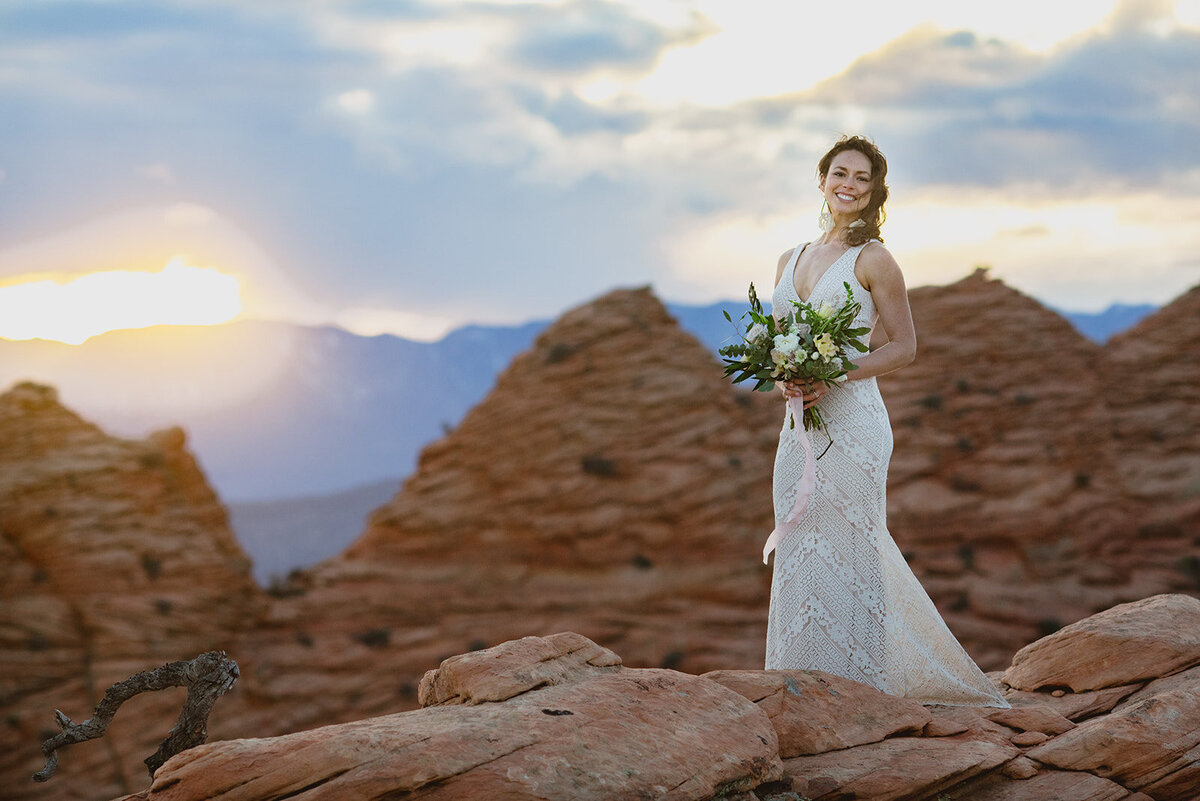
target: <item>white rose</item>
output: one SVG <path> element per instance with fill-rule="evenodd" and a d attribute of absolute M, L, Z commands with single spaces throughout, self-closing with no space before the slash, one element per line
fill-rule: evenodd
<path fill-rule="evenodd" d="M 776 349 L 786 354 L 796 354 L 801 348 L 799 336 L 793 333 L 791 334 L 783 334 L 777 335 L 774 339 L 775 350 Z"/>

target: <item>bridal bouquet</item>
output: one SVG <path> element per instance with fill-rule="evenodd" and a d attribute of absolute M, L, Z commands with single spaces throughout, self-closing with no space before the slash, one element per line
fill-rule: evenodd
<path fill-rule="evenodd" d="M 848 349 L 866 353 L 869 347 L 860 340 L 871 330 L 866 327 L 853 327 L 854 320 L 861 308 L 848 282 L 844 282 L 847 298 L 839 308 L 827 302 L 816 308 L 805 302 L 792 301 L 793 309 L 777 318 L 764 312 L 753 285 L 749 289 L 750 310 L 740 318 L 746 329 L 738 332 L 739 342 L 718 349 L 725 364 L 724 372 L 735 384 L 752 379 L 756 381 L 754 390 L 769 391 L 777 381 L 822 381 L 831 386 L 845 381 L 849 370 L 858 369 L 847 357 Z M 803 411 L 803 426 L 807 430 L 826 427 L 820 411 L 814 404 Z M 725 310 L 724 316 L 733 324 L 730 314 Z"/>

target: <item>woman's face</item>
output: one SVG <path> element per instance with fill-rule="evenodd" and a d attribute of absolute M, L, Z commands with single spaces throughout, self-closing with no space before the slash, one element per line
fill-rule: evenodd
<path fill-rule="evenodd" d="M 847 150 L 839 153 L 832 159 L 827 175 L 822 177 L 819 186 L 832 213 L 857 217 L 869 203 L 873 186 L 871 161 L 867 156 L 856 150 Z"/>

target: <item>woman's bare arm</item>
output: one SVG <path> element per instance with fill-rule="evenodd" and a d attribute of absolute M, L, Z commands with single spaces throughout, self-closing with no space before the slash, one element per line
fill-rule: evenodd
<path fill-rule="evenodd" d="M 861 282 L 871 293 L 878 316 L 877 328 L 882 328 L 886 339 L 878 340 L 873 334 L 871 352 L 854 360 L 859 369 L 849 371 L 849 380 L 860 380 L 884 374 L 911 363 L 916 356 L 917 340 L 903 274 L 891 253 L 881 246 L 872 246 L 865 249 L 860 256 L 856 273 L 861 275 Z"/>

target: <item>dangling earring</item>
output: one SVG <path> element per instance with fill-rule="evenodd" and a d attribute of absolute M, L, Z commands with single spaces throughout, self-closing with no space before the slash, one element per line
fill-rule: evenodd
<path fill-rule="evenodd" d="M 824 233 L 828 233 L 833 230 L 835 224 L 831 214 L 828 208 L 827 201 L 823 201 L 822 209 L 818 217 L 818 223 L 820 230 Z"/>

